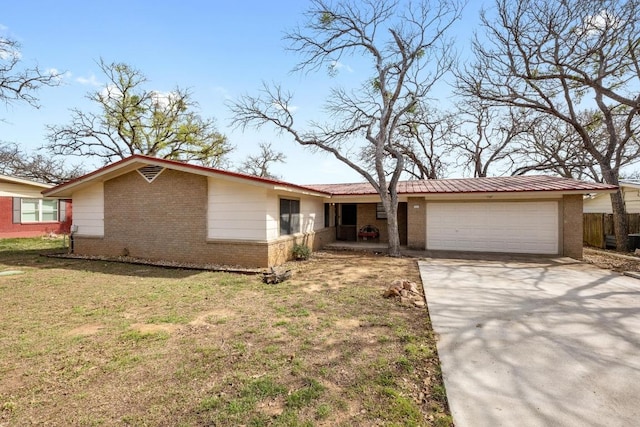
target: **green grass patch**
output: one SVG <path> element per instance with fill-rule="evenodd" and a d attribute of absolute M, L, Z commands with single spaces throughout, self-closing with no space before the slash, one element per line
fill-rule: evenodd
<path fill-rule="evenodd" d="M 146 321 L 149 324 L 161 324 L 165 323 L 172 324 L 185 324 L 189 322 L 189 319 L 185 316 L 180 315 L 176 313 L 172 313 L 170 314 L 152 317 Z"/>
<path fill-rule="evenodd" d="M 169 333 L 163 331 L 155 332 L 143 332 L 136 330 L 128 330 L 120 335 L 120 340 L 129 342 L 133 342 L 139 344 L 145 342 L 150 342 L 165 341 L 169 339 Z"/>
<path fill-rule="evenodd" d="M 60 236 L 58 237 L 45 237 L 23 238 L 0 238 L 0 251 L 5 252 L 44 251 L 66 249 L 68 242 L 68 238 L 64 238 Z"/>
<path fill-rule="evenodd" d="M 325 389 L 321 384 L 314 379 L 305 379 L 305 385 L 301 388 L 293 392 L 287 396 L 287 400 L 286 402 L 288 407 L 298 409 L 309 405 L 316 399 L 320 397 Z"/>

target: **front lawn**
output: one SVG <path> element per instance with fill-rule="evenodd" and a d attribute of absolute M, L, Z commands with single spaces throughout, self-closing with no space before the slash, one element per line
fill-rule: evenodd
<path fill-rule="evenodd" d="M 0 275 L 0 425 L 49 425 L 286 426 L 451 425 L 433 337 L 426 310 L 380 296 L 392 280 L 399 278 L 420 282 L 416 261 L 355 253 L 315 253 L 309 261 L 292 263 L 293 279 L 277 285 L 264 285 L 259 277 L 115 263 L 42 257 L 38 254 L 62 245 L 61 241 L 34 239 L 0 240 L 0 272 L 12 270 L 21 274 Z"/>

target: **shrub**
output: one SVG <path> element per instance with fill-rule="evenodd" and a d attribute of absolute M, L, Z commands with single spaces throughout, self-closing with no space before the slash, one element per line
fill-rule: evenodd
<path fill-rule="evenodd" d="M 292 250 L 293 256 L 294 258 L 300 260 L 304 260 L 308 259 L 311 253 L 311 251 L 309 247 L 305 245 L 301 244 L 295 244 Z"/>

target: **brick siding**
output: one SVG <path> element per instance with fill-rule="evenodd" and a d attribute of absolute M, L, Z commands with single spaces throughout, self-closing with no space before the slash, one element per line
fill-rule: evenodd
<path fill-rule="evenodd" d="M 407 245 L 409 248 L 423 250 L 426 248 L 426 201 L 422 198 L 408 198 L 407 209 L 407 228 L 411 231 L 408 236 Z"/>
<path fill-rule="evenodd" d="M 562 202 L 562 255 L 576 259 L 583 259 L 583 195 L 564 195 Z"/>
<path fill-rule="evenodd" d="M 385 243 L 389 241 L 388 227 L 386 219 L 376 219 L 376 215 L 377 203 L 363 203 L 357 205 L 357 223 L 356 227 L 358 230 L 362 227 L 368 225 L 373 225 L 380 231 L 379 242 Z M 401 202 L 398 205 L 398 223 L 400 242 L 401 245 L 407 245 L 407 203 Z"/>
<path fill-rule="evenodd" d="M 150 184 L 135 171 L 120 176 L 104 183 L 104 237 L 96 238 L 77 236 L 74 240 L 74 252 L 79 254 L 117 256 L 123 255 L 152 260 L 168 260 L 204 264 L 214 264 L 245 267 L 268 267 L 278 265 L 291 258 L 291 249 L 295 243 L 305 243 L 316 251 L 336 234 L 329 228 L 317 232 L 283 237 L 272 242 L 260 242 L 233 240 L 207 240 L 207 177 L 166 169 Z"/>

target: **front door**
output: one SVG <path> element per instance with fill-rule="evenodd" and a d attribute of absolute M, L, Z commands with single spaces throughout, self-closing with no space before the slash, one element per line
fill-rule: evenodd
<path fill-rule="evenodd" d="M 335 239 L 345 241 L 357 241 L 357 204 L 340 204 L 338 207 L 337 235 Z"/>

